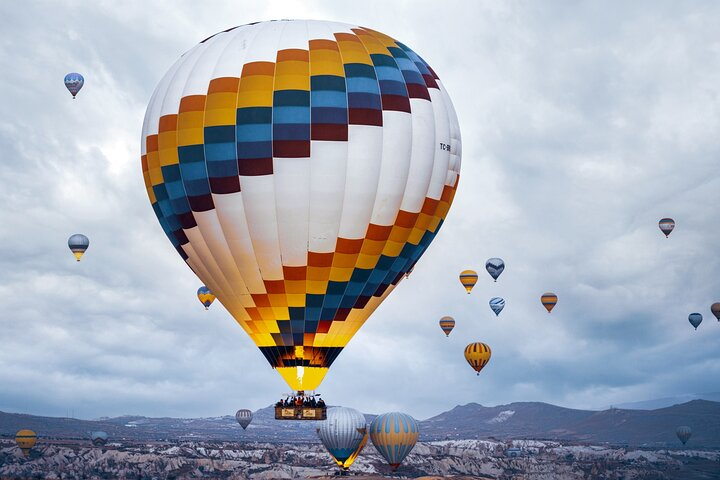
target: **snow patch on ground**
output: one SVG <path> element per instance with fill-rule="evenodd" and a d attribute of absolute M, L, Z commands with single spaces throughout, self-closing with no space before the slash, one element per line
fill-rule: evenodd
<path fill-rule="evenodd" d="M 497 416 L 487 421 L 487 423 L 492 424 L 497 424 L 505 422 L 515 414 L 515 411 L 511 410 L 506 410 L 501 412 L 500 412 Z"/>

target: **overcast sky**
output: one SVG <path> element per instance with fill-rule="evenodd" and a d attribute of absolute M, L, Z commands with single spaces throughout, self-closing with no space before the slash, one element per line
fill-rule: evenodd
<path fill-rule="evenodd" d="M 1 2 L 0 85 L 0 245 L 0 411 L 86 418 L 131 414 L 196 417 L 232 414 L 238 408 L 258 409 L 276 401 L 289 388 L 218 301 L 206 312 L 194 296 L 200 283 L 164 236 L 145 193 L 140 162 L 140 135 L 145 108 L 158 81 L 177 57 L 208 36 L 237 24 L 280 18 L 306 18 L 342 21 L 377 29 L 412 47 L 435 69 L 455 104 L 462 132 L 463 158 L 459 190 L 444 227 L 414 270 L 367 322 L 334 363 L 320 389 L 327 401 L 375 414 L 397 409 L 423 419 L 468 401 L 491 405 L 520 401 L 543 401 L 576 408 L 591 408 L 631 401 L 720 390 L 720 327 L 708 307 L 720 299 L 720 29 L 720 4 L 711 2 L 409 1 L 257 1 L 199 2 L 143 2 Z M 493 358 L 478 378 L 464 360 L 462 348 L 475 340 L 490 344 Z M 91 238 L 90 248 L 79 265 L 66 247 L 68 235 L 81 232 Z M 65 73 L 82 72 L 87 82 L 74 102 L 62 83 Z M 481 278 L 470 296 L 466 295 L 456 276 L 464 268 L 478 269 Z M 496 284 L 483 269 L 486 258 L 503 257 L 507 268 Z M 670 215 L 678 224 L 668 240 L 658 231 L 657 220 Z M 558 305 L 549 316 L 538 299 L 547 290 L 558 294 Z M 450 338 L 445 338 L 437 322 L 445 314 L 458 320 Z M 487 305 L 491 296 L 503 296 L 508 303 L 498 319 Z M 695 310 L 706 318 L 695 332 L 686 319 Z"/>

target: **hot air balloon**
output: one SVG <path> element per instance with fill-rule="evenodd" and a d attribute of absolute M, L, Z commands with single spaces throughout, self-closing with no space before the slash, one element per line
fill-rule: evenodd
<path fill-rule="evenodd" d="M 497 281 L 497 279 L 501 274 L 504 271 L 505 265 L 503 260 L 499 258 L 491 258 L 486 261 L 485 267 L 488 272 L 495 281 Z"/>
<path fill-rule="evenodd" d="M 108 435 L 106 432 L 102 431 L 96 431 L 91 433 L 91 440 L 94 446 L 103 446 L 107 443 L 108 439 Z"/>
<path fill-rule="evenodd" d="M 681 444 L 685 445 L 687 441 L 688 441 L 692 434 L 691 428 L 687 426 L 679 426 L 676 431 L 677 438 L 683 443 Z"/>
<path fill-rule="evenodd" d="M 303 20 L 283 20 L 239 26 L 211 36 L 180 57 L 157 86 L 147 110 L 142 133 L 142 169 L 149 199 L 163 229 L 181 257 L 217 297 L 294 391 L 315 390 L 346 344 L 426 250 L 443 223 L 457 188 L 460 164 L 460 132 L 451 100 L 433 70 L 412 49 L 375 30 L 340 23 Z"/>
<path fill-rule="evenodd" d="M 478 376 L 479 373 L 489 361 L 491 356 L 491 350 L 488 345 L 480 342 L 476 342 L 468 345 L 464 351 L 465 358 L 470 365 L 477 373 Z"/>
<path fill-rule="evenodd" d="M 27 429 L 20 429 L 16 434 L 15 440 L 17 445 L 22 451 L 25 458 L 29 457 L 30 451 L 36 443 L 37 439 L 37 435 L 34 431 Z"/>
<path fill-rule="evenodd" d="M 469 294 L 477 282 L 478 278 L 477 272 L 473 270 L 465 270 L 460 273 L 459 278 L 461 283 L 466 290 L 468 294 Z"/>
<path fill-rule="evenodd" d="M 490 307 L 497 317 L 500 313 L 504 308 L 505 304 L 505 300 L 503 298 L 499 297 L 494 297 L 490 299 L 489 303 Z"/>
<path fill-rule="evenodd" d="M 69 92 L 72 94 L 72 98 L 74 99 L 84 84 L 84 78 L 81 74 L 77 73 L 68 73 L 64 78 L 64 83 Z"/>
<path fill-rule="evenodd" d="M 670 233 L 672 232 L 675 226 L 675 221 L 671 218 L 662 218 L 659 222 L 659 227 L 663 234 L 665 234 L 666 238 L 668 238 Z"/>
<path fill-rule="evenodd" d="M 68 238 L 68 245 L 71 251 L 79 262 L 81 258 L 89 246 L 89 238 L 82 234 L 74 234 Z"/>
<path fill-rule="evenodd" d="M 364 415 L 355 409 L 343 407 L 334 407 L 327 410 L 327 420 L 321 422 L 317 432 L 322 443 L 342 470 L 347 471 L 364 447 L 368 439 L 367 426 Z"/>
<path fill-rule="evenodd" d="M 419 427 L 417 421 L 409 415 L 398 412 L 392 412 L 380 415 L 374 419 L 370 426 L 369 434 L 373 444 L 377 450 L 386 460 L 393 470 L 396 470 L 415 445 L 419 435 Z"/>
<path fill-rule="evenodd" d="M 439 323 L 440 327 L 442 330 L 446 335 L 446 337 L 449 337 L 449 335 L 453 329 L 455 325 L 455 321 L 453 317 L 447 316 L 445 316 L 440 319 Z"/>
<path fill-rule="evenodd" d="M 701 323 L 703 319 L 703 316 L 699 313 L 692 313 L 688 316 L 688 320 L 691 324 L 696 330 Z"/>
<path fill-rule="evenodd" d="M 199 288 L 197 292 L 197 296 L 199 300 L 204 306 L 207 311 L 209 306 L 213 303 L 216 297 L 210 290 L 210 289 L 203 285 Z"/>
<path fill-rule="evenodd" d="M 711 308 L 711 313 L 715 316 L 718 321 L 720 321 L 720 302 L 716 302 L 711 305 L 710 310 Z"/>
<path fill-rule="evenodd" d="M 545 292 L 541 297 L 541 301 L 546 310 L 550 313 L 556 304 L 558 299 L 557 295 L 551 292 Z"/>
<path fill-rule="evenodd" d="M 235 416 L 236 420 L 241 426 L 245 430 L 251 422 L 253 418 L 253 414 L 251 410 L 245 409 L 241 409 L 236 412 Z"/>

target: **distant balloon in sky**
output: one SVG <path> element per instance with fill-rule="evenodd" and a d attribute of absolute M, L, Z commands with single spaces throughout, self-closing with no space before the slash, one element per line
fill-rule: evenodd
<path fill-rule="evenodd" d="M 82 234 L 75 234 L 70 236 L 68 240 L 68 245 L 71 251 L 79 262 L 81 258 L 89 246 L 89 238 Z"/>
<path fill-rule="evenodd" d="M 327 410 L 327 419 L 321 422 L 317 432 L 322 443 L 341 469 L 347 471 L 365 445 L 368 439 L 368 433 L 366 421 L 364 415 L 355 409 L 343 407 L 334 407 Z"/>
<path fill-rule="evenodd" d="M 370 426 L 370 437 L 376 450 L 384 457 L 393 470 L 396 470 L 415 445 L 419 436 L 419 427 L 417 421 L 409 415 L 398 412 L 393 412 L 380 415 L 374 419 Z"/>
<path fill-rule="evenodd" d="M 477 272 L 473 270 L 465 270 L 460 273 L 459 278 L 461 283 L 466 290 L 468 294 L 469 294 L 477 282 L 478 278 Z"/>
<path fill-rule="evenodd" d="M 710 308 L 712 313 L 716 318 L 719 322 L 720 320 L 720 302 L 715 302 L 717 303 L 712 304 Z"/>
<path fill-rule="evenodd" d="M 74 99 L 84 84 L 84 78 L 81 74 L 77 73 L 68 73 L 64 78 L 64 83 L 69 92 L 72 94 L 72 98 Z"/>
<path fill-rule="evenodd" d="M 469 344 L 465 349 L 464 354 L 465 358 L 470 365 L 477 373 L 478 376 L 479 373 L 489 361 L 491 357 L 491 349 L 487 344 L 479 342 Z"/>
<path fill-rule="evenodd" d="M 669 235 L 673 230 L 675 226 L 675 221 L 671 218 L 664 218 L 659 221 L 659 227 L 663 234 L 665 234 L 666 238 L 670 236 Z"/>
<path fill-rule="evenodd" d="M 235 416 L 236 420 L 244 430 L 246 429 L 251 422 L 253 418 L 253 414 L 251 410 L 247 409 L 241 409 L 236 412 Z"/>
<path fill-rule="evenodd" d="M 35 432 L 31 430 L 27 429 L 21 429 L 16 433 L 15 440 L 17 445 L 22 451 L 25 458 L 29 457 L 30 451 L 35 444 L 37 440 L 37 436 Z"/>
<path fill-rule="evenodd" d="M 503 260 L 499 258 L 491 258 L 487 260 L 485 265 L 486 269 L 493 279 L 497 281 L 498 277 L 501 275 L 505 268 L 505 265 Z"/>
<path fill-rule="evenodd" d="M 442 330 L 446 335 L 446 337 L 449 337 L 449 335 L 453 329 L 455 325 L 455 321 L 453 317 L 447 316 L 445 316 L 440 319 L 439 323 L 440 327 Z"/>
<path fill-rule="evenodd" d="M 688 440 L 692 436 L 692 431 L 690 427 L 686 426 L 681 426 L 677 428 L 676 432 L 677 438 L 681 441 L 684 446 Z"/>
<path fill-rule="evenodd" d="M 216 297 L 210 290 L 210 289 L 203 285 L 198 289 L 197 294 L 198 299 L 204 306 L 207 311 L 209 306 L 213 303 Z"/>
<path fill-rule="evenodd" d="M 691 313 L 688 317 L 688 319 L 692 326 L 697 330 L 698 326 L 702 323 L 703 317 L 700 313 Z"/>
<path fill-rule="evenodd" d="M 550 313 L 556 304 L 558 300 L 557 295 L 551 292 L 545 292 L 541 297 L 541 301 L 546 310 Z"/>
<path fill-rule="evenodd" d="M 102 431 L 96 431 L 91 433 L 91 440 L 94 446 L 103 446 L 107 443 L 108 439 L 108 435 L 106 432 Z"/>
<path fill-rule="evenodd" d="M 490 299 L 489 303 L 490 307 L 494 313 L 498 316 L 505 306 L 505 301 L 503 298 L 499 297 L 494 297 Z"/>
<path fill-rule="evenodd" d="M 375 30 L 336 22 L 305 20 L 279 20 L 244 25 L 214 34 L 181 56 L 159 83 L 147 108 L 141 139 L 141 162 L 147 194 L 157 219 L 179 255 L 225 307 L 293 390 L 315 390 L 347 343 L 427 249 L 444 222 L 458 185 L 461 153 L 460 129 L 450 97 L 429 65 L 409 47 Z"/>

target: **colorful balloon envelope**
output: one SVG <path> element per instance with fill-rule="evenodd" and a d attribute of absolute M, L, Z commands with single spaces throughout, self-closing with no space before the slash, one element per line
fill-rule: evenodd
<path fill-rule="evenodd" d="M 209 306 L 213 303 L 216 297 L 210 290 L 210 289 L 205 286 L 202 286 L 198 289 L 197 294 L 198 300 L 203 304 L 206 310 L 208 310 Z"/>
<path fill-rule="evenodd" d="M 457 188 L 460 164 L 460 132 L 451 100 L 433 70 L 412 49 L 375 30 L 327 21 L 283 20 L 239 26 L 208 38 L 182 56 L 159 83 L 147 109 L 142 136 L 142 169 L 149 199 L 163 229 L 179 254 L 238 322 L 293 390 L 315 390 L 346 344 L 426 250 L 443 223 Z"/>
<path fill-rule="evenodd" d="M 696 330 L 701 323 L 703 319 L 703 316 L 699 313 L 692 313 L 688 316 L 688 320 L 691 324 Z"/>
<path fill-rule="evenodd" d="M 253 418 L 253 414 L 251 410 L 245 409 L 241 409 L 236 412 L 235 416 L 236 420 L 244 430 L 246 429 L 251 422 Z"/>
<path fill-rule="evenodd" d="M 469 294 L 477 282 L 478 278 L 477 272 L 473 270 L 465 270 L 460 273 L 459 278 L 461 283 L 466 290 L 468 294 Z"/>
<path fill-rule="evenodd" d="M 480 372 L 487 364 L 491 357 L 491 349 L 487 344 L 479 342 L 475 342 L 468 345 L 465 349 L 464 354 L 465 358 L 470 365 L 477 373 L 478 376 Z"/>
<path fill-rule="evenodd" d="M 74 73 L 68 73 L 64 78 L 64 83 L 66 87 L 71 94 L 73 99 L 74 99 L 84 84 L 84 78 L 81 74 L 72 72 Z"/>
<path fill-rule="evenodd" d="M 334 407 L 327 410 L 327 419 L 321 422 L 317 432 L 322 443 L 342 470 L 347 471 L 364 447 L 368 439 L 367 425 L 364 415 L 355 409 L 343 407 Z"/>
<path fill-rule="evenodd" d="M 505 306 L 505 301 L 503 298 L 499 297 L 494 297 L 490 299 L 489 303 L 490 307 L 494 313 L 498 316 Z"/>
<path fill-rule="evenodd" d="M 675 226 L 675 221 L 671 218 L 664 218 L 659 221 L 659 227 L 663 234 L 668 238 L 670 233 L 672 232 Z"/>
<path fill-rule="evenodd" d="M 551 292 L 545 292 L 541 297 L 541 301 L 546 310 L 550 313 L 556 304 L 558 299 L 557 295 Z"/>
<path fill-rule="evenodd" d="M 498 278 L 504 270 L 505 266 L 504 261 L 499 258 L 491 258 L 486 261 L 485 267 L 488 272 L 496 282 Z"/>
<path fill-rule="evenodd" d="M 691 436 L 692 434 L 691 428 L 687 426 L 681 426 L 677 428 L 676 432 L 677 438 L 681 441 L 683 445 L 685 445 Z"/>
<path fill-rule="evenodd" d="M 79 262 L 82 257 L 89 246 L 89 238 L 82 234 L 74 234 L 68 238 L 68 246 L 78 262 Z"/>
<path fill-rule="evenodd" d="M 715 316 L 718 321 L 720 321 L 720 302 L 715 302 L 717 303 L 712 304 L 710 310 L 711 308 L 711 313 Z"/>
<path fill-rule="evenodd" d="M 449 337 L 449 335 L 453 329 L 455 325 L 455 321 L 453 317 L 447 316 L 445 316 L 440 319 L 439 323 L 440 327 L 442 330 L 446 335 L 446 337 Z"/>
<path fill-rule="evenodd" d="M 96 431 L 91 433 L 91 440 L 94 446 L 103 446 L 107 443 L 108 439 L 108 435 L 106 432 L 102 431 Z"/>
<path fill-rule="evenodd" d="M 376 450 L 384 457 L 393 470 L 396 470 L 415 445 L 419 436 L 419 427 L 417 421 L 409 415 L 398 412 L 393 412 L 380 415 L 374 419 L 370 426 L 370 437 Z"/>
<path fill-rule="evenodd" d="M 35 432 L 31 430 L 27 429 L 21 429 L 16 433 L 15 440 L 17 445 L 22 451 L 25 458 L 29 457 L 30 450 L 35 446 L 37 440 L 37 436 Z"/>

